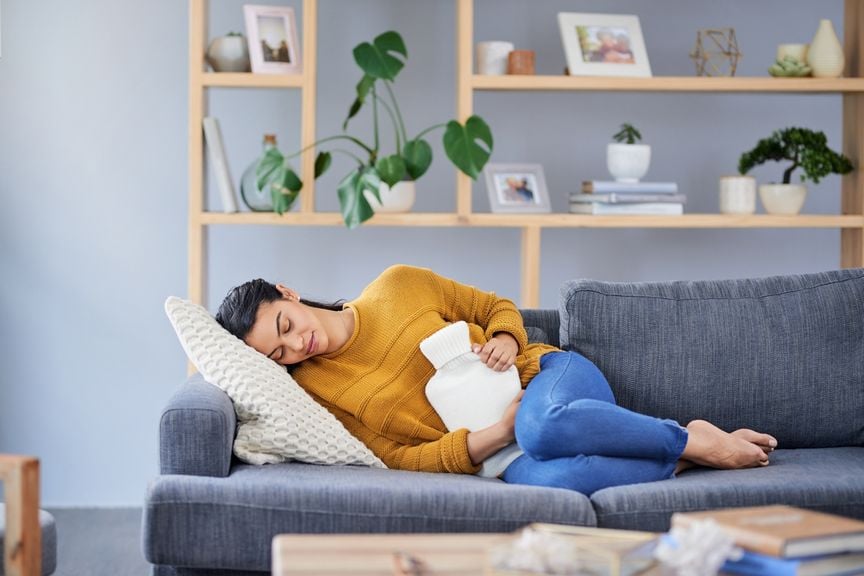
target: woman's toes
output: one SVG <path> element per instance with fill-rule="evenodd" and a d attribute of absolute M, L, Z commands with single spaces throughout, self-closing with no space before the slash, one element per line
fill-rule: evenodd
<path fill-rule="evenodd" d="M 772 451 L 777 445 L 777 441 L 773 436 L 755 431 L 750 429 L 743 428 L 730 433 L 734 436 L 752 443 L 760 447 L 763 451 L 768 452 Z"/>

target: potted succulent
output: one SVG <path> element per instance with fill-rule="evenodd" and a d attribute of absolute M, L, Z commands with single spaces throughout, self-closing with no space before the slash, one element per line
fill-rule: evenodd
<path fill-rule="evenodd" d="M 782 183 L 763 184 L 759 188 L 759 195 L 767 212 L 774 214 L 798 214 L 806 198 L 807 188 L 802 184 L 791 184 L 792 174 L 798 168 L 802 169 L 801 181 L 811 180 L 816 183 L 829 174 L 848 174 L 853 168 L 851 161 L 845 156 L 830 149 L 825 134 L 804 128 L 791 127 L 776 131 L 768 138 L 761 139 L 753 149 L 742 154 L 739 160 L 738 170 L 740 174 L 745 175 L 754 167 L 770 161 L 785 161 L 790 163 L 783 172 Z"/>
<path fill-rule="evenodd" d="M 636 143 L 642 140 L 641 134 L 632 124 L 624 123 L 619 131 L 612 136 L 615 143 L 610 143 L 607 148 L 607 168 L 615 180 L 619 182 L 634 183 L 644 176 L 650 166 L 651 150 L 649 145 Z"/>
<path fill-rule="evenodd" d="M 480 174 L 492 151 L 493 141 L 491 130 L 483 119 L 475 115 L 462 124 L 454 120 L 427 128 L 410 138 L 392 86 L 407 58 L 407 50 L 401 36 L 395 30 L 378 35 L 371 43 L 365 41 L 353 48 L 353 56 L 363 75 L 356 87 L 356 96 L 342 127 L 343 133 L 318 140 L 310 146 L 286 157 L 277 149 L 270 149 L 260 158 L 257 171 L 259 189 L 270 186 L 274 201 L 274 210 L 281 214 L 290 207 L 303 185 L 289 161 L 310 147 L 333 141 L 349 142 L 359 150 L 359 154 L 339 148 L 333 150 L 347 155 L 357 163 L 338 185 L 338 195 L 345 225 L 352 229 L 373 216 L 373 203 L 379 210 L 387 208 L 381 204 L 391 196 L 390 189 L 400 187 L 404 181 L 409 188 L 427 171 L 432 161 L 432 148 L 424 136 L 432 130 L 444 127 L 443 144 L 446 155 L 459 170 L 474 179 Z M 366 104 L 370 105 L 373 121 L 372 142 L 364 141 L 346 132 L 349 122 Z M 382 114 L 387 116 L 393 129 L 395 152 L 388 154 L 383 153 L 378 123 Z M 320 151 L 315 160 L 315 179 L 325 173 L 332 163 L 332 152 Z M 411 201 L 401 201 L 400 209 L 410 209 Z"/>

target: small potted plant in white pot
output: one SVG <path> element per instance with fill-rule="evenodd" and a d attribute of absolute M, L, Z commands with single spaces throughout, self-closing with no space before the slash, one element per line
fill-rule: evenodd
<path fill-rule="evenodd" d="M 801 182 L 810 180 L 817 184 L 821 179 L 831 174 L 846 174 L 854 170 L 851 161 L 845 156 L 830 149 L 825 134 L 804 128 L 791 127 L 776 131 L 768 138 L 761 139 L 754 148 L 741 155 L 738 167 L 740 174 L 744 175 L 754 167 L 770 161 L 786 161 L 791 163 L 784 169 L 782 183 L 763 184 L 759 186 L 759 195 L 766 212 L 773 214 L 798 214 L 802 207 L 808 190 L 804 184 L 791 184 L 792 173 L 798 168 L 802 169 Z"/>
<path fill-rule="evenodd" d="M 637 143 L 643 138 L 641 134 L 632 124 L 624 123 L 619 131 L 612 136 L 616 143 L 610 143 L 607 148 L 607 167 L 614 179 L 619 182 L 630 183 L 638 182 L 647 172 L 650 164 L 651 154 L 651 146 Z"/>

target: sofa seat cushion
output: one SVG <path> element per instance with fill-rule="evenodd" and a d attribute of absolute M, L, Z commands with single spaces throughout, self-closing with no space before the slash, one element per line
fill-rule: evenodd
<path fill-rule="evenodd" d="M 722 508 L 784 504 L 857 518 L 864 520 L 864 447 L 814 449 L 776 450 L 771 456 L 771 465 L 757 469 L 733 470 L 690 469 L 672 480 L 604 489 L 593 494 L 591 498 L 600 527 L 661 531 L 668 530 L 672 513 Z"/>
<path fill-rule="evenodd" d="M 243 570 L 269 570 L 271 539 L 279 533 L 408 533 L 431 532 L 509 532 L 534 521 L 595 526 L 595 516 L 588 498 L 578 493 L 560 489 L 510 485 L 496 479 L 485 479 L 469 475 L 422 473 L 361 467 L 327 466 L 290 463 L 264 466 L 236 465 L 227 478 L 163 475 L 151 482 L 144 510 L 144 554 L 152 564 Z"/>
<path fill-rule="evenodd" d="M 738 280 L 620 283 L 585 280 L 568 282 L 562 288 L 560 335 L 562 347 L 579 352 L 593 361 L 606 376 L 620 405 L 638 412 L 675 420 L 684 425 L 694 419 L 706 419 L 726 430 L 747 427 L 773 434 L 784 448 L 814 448 L 864 445 L 864 322 L 864 268 L 817 273 Z"/>

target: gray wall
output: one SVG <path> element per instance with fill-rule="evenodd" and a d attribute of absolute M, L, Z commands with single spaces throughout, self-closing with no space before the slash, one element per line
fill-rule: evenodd
<path fill-rule="evenodd" d="M 0 258 L 0 452 L 34 453 L 43 459 L 43 500 L 50 505 L 138 504 L 157 469 L 157 427 L 160 408 L 185 375 L 185 360 L 161 308 L 166 295 L 186 293 L 187 9 L 183 1 L 4 0 L 0 68 Z M 496 139 L 494 162 L 539 162 L 544 165 L 554 211 L 566 211 L 566 195 L 583 179 L 606 178 L 604 146 L 621 121 L 636 123 L 654 150 L 650 179 L 676 180 L 689 196 L 688 212 L 717 212 L 717 177 L 734 171 L 738 155 L 775 128 L 798 124 L 827 131 L 831 145 L 840 147 L 841 102 L 838 96 L 478 93 L 475 108 L 493 127 Z M 399 262 L 425 266 L 515 299 L 519 298 L 519 232 L 510 230 L 285 228 L 216 227 L 210 234 L 210 308 L 232 286 L 256 275 L 287 282 L 309 296 L 324 298 L 352 297 L 385 266 Z M 654 75 L 692 75 L 690 53 L 698 27 L 735 26 L 744 56 L 739 75 L 762 75 L 780 42 L 809 42 L 821 18 L 831 18 L 842 35 L 842 2 L 793 1 L 574 1 L 477 0 L 476 40 L 508 39 L 537 52 L 539 72 L 558 73 L 565 65 L 555 17 L 559 10 L 639 14 Z M 553 230 L 543 232 L 541 306 L 554 307 L 560 282 L 578 276 L 615 280 L 698 279 L 815 271 L 839 266 L 839 231 Z M 321 0 L 320 9 L 318 134 L 337 132 L 359 76 L 349 55 L 352 46 L 390 28 L 406 37 L 411 58 L 397 88 L 412 132 L 455 115 L 453 0 Z M 299 94 L 295 91 L 217 90 L 209 97 L 210 112 L 220 118 L 235 178 L 256 155 L 263 132 L 276 131 L 286 151 L 298 144 Z M 436 163 L 418 186 L 417 212 L 454 209 L 453 172 L 436 138 Z M 806 213 L 838 213 L 840 181 L 833 177 L 810 189 Z M 214 1 L 211 36 L 242 28 L 242 0 Z M 319 209 L 336 210 L 335 184 L 346 163 L 319 182 Z M 489 210 L 483 183 L 474 186 L 474 210 Z M 756 174 L 762 181 L 777 177 L 777 169 L 762 169 Z M 218 195 L 211 189 L 210 204 L 218 209 Z"/>

